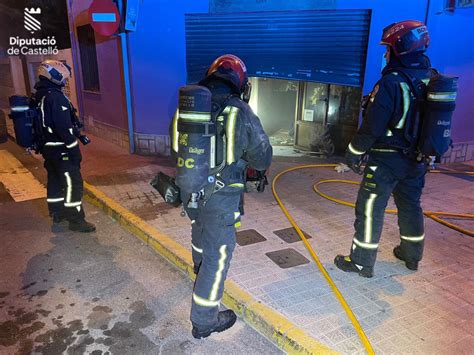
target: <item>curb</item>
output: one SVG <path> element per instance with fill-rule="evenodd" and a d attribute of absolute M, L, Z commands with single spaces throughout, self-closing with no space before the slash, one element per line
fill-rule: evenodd
<path fill-rule="evenodd" d="M 238 316 L 272 342 L 289 354 L 335 354 L 338 353 L 317 341 L 280 314 L 254 299 L 249 293 L 243 290 L 233 280 L 226 280 L 223 298 L 223 305 L 235 311 Z M 88 201 L 103 210 L 123 227 L 152 248 L 158 253 L 184 272 L 194 281 L 195 277 L 193 271 L 191 253 L 184 247 L 156 229 L 109 197 L 94 186 L 84 182 L 85 196 Z"/>

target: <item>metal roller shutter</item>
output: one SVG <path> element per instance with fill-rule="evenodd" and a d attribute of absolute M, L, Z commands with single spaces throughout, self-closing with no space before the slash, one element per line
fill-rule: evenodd
<path fill-rule="evenodd" d="M 353 86 L 361 86 L 363 79 L 371 14 L 371 10 L 323 10 L 317 11 L 271 12 L 203 14 L 186 14 L 186 35 L 188 82 L 196 82 L 201 79 L 211 62 L 217 57 L 225 53 L 235 54 L 245 60 L 250 76 L 267 77 L 319 82 Z"/>

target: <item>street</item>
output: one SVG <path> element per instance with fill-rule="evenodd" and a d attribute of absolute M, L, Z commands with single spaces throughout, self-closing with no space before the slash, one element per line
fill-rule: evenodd
<path fill-rule="evenodd" d="M 14 202 L 5 189 L 0 187 L 1 266 L 0 271 L 0 354 L 28 354 L 32 353 L 55 354 L 195 354 L 276 354 L 281 352 L 260 335 L 240 320 L 230 331 L 199 341 L 192 338 L 189 312 L 191 304 L 192 282 L 133 236 L 121 229 L 119 225 L 98 209 L 88 204 L 84 205 L 89 220 L 97 225 L 98 232 L 91 234 L 74 233 L 67 230 L 67 224 L 52 232 L 44 198 L 22 202 Z M 31 157 L 18 156 L 40 179 L 43 174 L 39 161 L 35 162 Z M 12 146 L 12 142 L 2 145 L 1 149 Z"/>

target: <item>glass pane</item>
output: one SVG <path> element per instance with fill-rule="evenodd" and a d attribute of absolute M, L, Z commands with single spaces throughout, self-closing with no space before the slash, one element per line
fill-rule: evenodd
<path fill-rule="evenodd" d="M 352 87 L 335 85 L 331 85 L 330 90 L 328 118 L 328 124 L 339 124 L 353 126 L 357 126 L 360 108 L 361 94 L 361 89 L 356 87 Z"/>
<path fill-rule="evenodd" d="M 252 86 L 252 95 L 249 103 L 253 110 L 259 117 L 272 145 L 287 145 L 292 146 L 294 143 L 294 132 L 295 118 L 298 90 L 298 82 L 294 81 L 262 78 L 255 77 L 250 79 Z"/>
<path fill-rule="evenodd" d="M 304 109 L 302 117 L 303 120 L 312 122 L 323 123 L 325 119 L 327 110 L 328 92 L 328 85 L 319 83 L 307 83 L 305 94 Z"/>

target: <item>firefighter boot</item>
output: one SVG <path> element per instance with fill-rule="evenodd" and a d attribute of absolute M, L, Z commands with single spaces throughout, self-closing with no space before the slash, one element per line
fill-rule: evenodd
<path fill-rule="evenodd" d="M 373 267 L 364 266 L 356 264 L 351 260 L 350 256 L 337 255 L 335 259 L 334 258 L 334 263 L 336 267 L 345 272 L 354 272 L 358 273 L 362 277 L 370 278 L 374 276 L 374 271 Z"/>
<path fill-rule="evenodd" d="M 194 338 L 199 339 L 205 338 L 215 332 L 221 332 L 226 330 L 232 327 L 235 323 L 237 318 L 235 314 L 232 310 L 225 310 L 227 311 L 222 311 L 218 313 L 218 318 L 217 322 L 214 326 L 210 327 L 202 328 L 198 326 L 193 325 L 192 334 Z"/>
<path fill-rule="evenodd" d="M 90 223 L 83 219 L 84 220 L 76 221 L 70 221 L 69 224 L 69 229 L 72 231 L 83 233 L 90 233 L 96 231 L 96 228 L 94 224 Z"/>
<path fill-rule="evenodd" d="M 396 258 L 405 262 L 406 267 L 410 270 L 417 271 L 418 269 L 418 261 L 414 261 L 406 260 L 402 252 L 400 245 L 394 248 L 393 253 Z"/>

